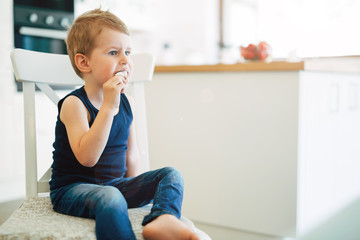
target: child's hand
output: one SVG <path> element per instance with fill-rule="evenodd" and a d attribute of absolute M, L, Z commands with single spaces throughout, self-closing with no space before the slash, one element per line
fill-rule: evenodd
<path fill-rule="evenodd" d="M 127 71 L 122 71 L 117 73 L 114 75 L 124 77 L 124 80 L 125 86 L 121 91 L 121 93 L 125 93 L 124 92 L 128 85 L 128 75 Z"/>
<path fill-rule="evenodd" d="M 123 76 L 115 76 L 106 81 L 103 85 L 103 91 L 104 97 L 103 102 L 103 106 L 108 108 L 112 111 L 114 115 L 116 115 L 119 109 L 120 101 L 120 94 L 123 93 L 125 86 L 126 88 L 127 81 L 125 77 Z"/>

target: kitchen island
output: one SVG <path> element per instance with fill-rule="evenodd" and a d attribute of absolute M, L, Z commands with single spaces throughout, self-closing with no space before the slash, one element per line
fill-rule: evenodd
<path fill-rule="evenodd" d="M 152 169 L 167 166 L 174 166 L 183 173 L 185 180 L 184 214 L 197 222 L 218 227 L 278 237 L 295 237 L 310 230 L 360 196 L 360 176 L 358 172 L 360 165 L 360 151 L 358 145 L 360 141 L 360 64 L 358 58 L 342 58 L 307 59 L 297 62 L 276 61 L 272 62 L 248 62 L 229 65 L 173 66 L 157 66 L 152 83 L 146 85 L 147 114 L 149 134 L 150 165 Z"/>

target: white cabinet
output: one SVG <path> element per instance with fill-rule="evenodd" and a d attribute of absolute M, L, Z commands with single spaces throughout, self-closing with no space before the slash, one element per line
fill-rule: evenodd
<path fill-rule="evenodd" d="M 300 96 L 301 102 L 300 106 L 299 141 L 299 197 L 300 215 L 298 224 L 300 232 L 306 232 L 356 199 L 360 196 L 360 177 L 358 173 L 360 168 L 360 110 L 359 106 L 360 74 L 355 74 L 315 72 L 301 72 Z"/>
<path fill-rule="evenodd" d="M 184 214 L 196 221 L 214 225 L 277 236 L 294 237 L 298 233 L 308 230 L 330 214 L 336 211 L 360 194 L 360 182 L 356 173 L 359 166 L 360 153 L 355 146 L 359 143 L 360 129 L 356 122 L 360 122 L 358 92 L 360 81 L 360 75 L 318 73 L 303 71 L 274 71 L 268 72 L 155 73 L 153 82 L 146 86 L 146 90 L 149 136 L 150 164 L 152 169 L 164 166 L 174 166 L 183 173 L 185 180 Z"/>

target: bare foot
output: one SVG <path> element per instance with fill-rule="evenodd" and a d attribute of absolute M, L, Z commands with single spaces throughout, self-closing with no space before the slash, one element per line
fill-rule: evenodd
<path fill-rule="evenodd" d="M 147 240 L 200 240 L 197 236 L 193 231 L 189 229 L 187 225 L 179 220 L 174 216 L 169 214 L 165 214 L 158 217 L 154 220 L 146 225 L 143 229 L 143 237 Z"/>

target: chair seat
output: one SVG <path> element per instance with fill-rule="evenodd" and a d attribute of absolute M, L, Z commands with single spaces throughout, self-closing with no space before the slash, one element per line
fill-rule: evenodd
<path fill-rule="evenodd" d="M 0 240 L 31 239 L 62 239 L 66 240 L 75 239 L 92 239 L 96 240 L 95 233 L 95 220 L 70 216 L 58 213 L 53 210 L 49 195 L 46 197 L 41 197 L 27 198 L 20 207 L 20 208 L 15 211 L 5 223 L 0 226 Z M 140 208 L 129 209 L 129 216 L 135 235 L 138 240 L 143 240 L 142 233 L 142 220 L 150 211 L 152 205 L 147 205 Z M 195 227 L 193 223 L 188 219 L 182 216 L 181 220 L 191 228 L 202 240 L 206 240 L 210 239 L 205 233 Z"/>

